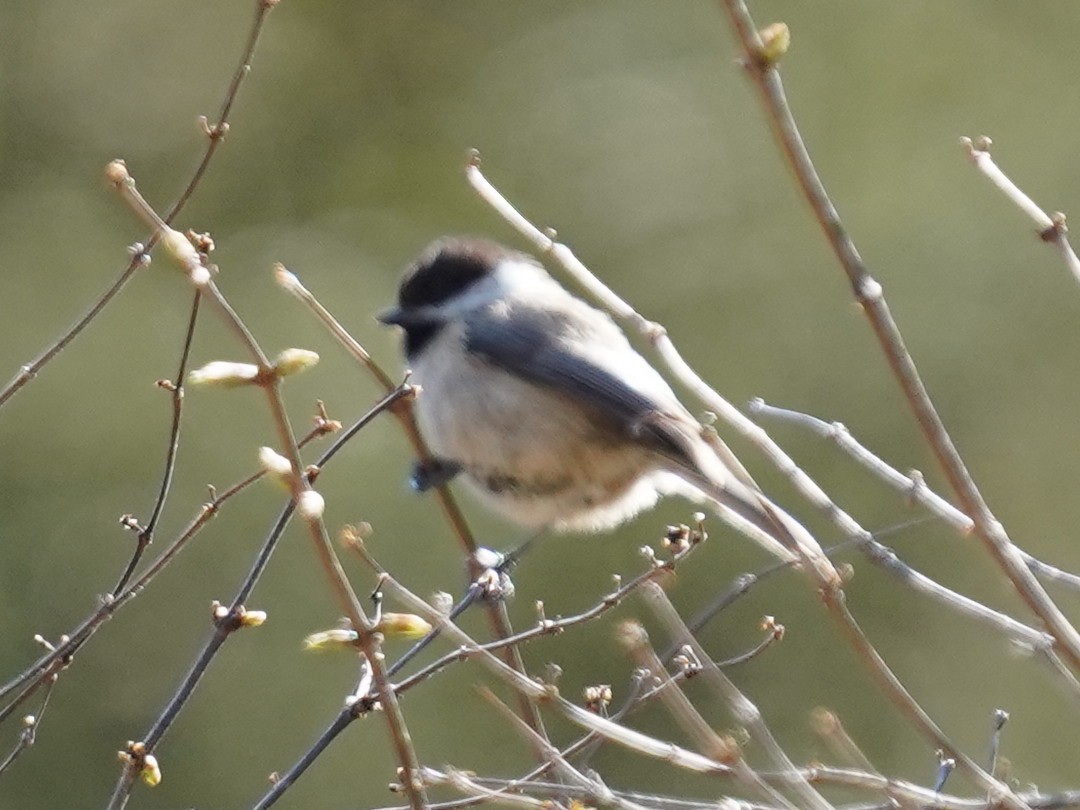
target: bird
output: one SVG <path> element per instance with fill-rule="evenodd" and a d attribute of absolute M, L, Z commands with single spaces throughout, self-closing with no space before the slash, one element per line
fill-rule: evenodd
<path fill-rule="evenodd" d="M 679 400 L 661 374 L 632 345 L 612 317 L 569 292 L 533 257 L 484 238 L 449 236 L 432 242 L 403 273 L 395 306 L 377 315 L 378 321 L 404 330 L 404 354 L 419 392 L 415 415 L 433 456 L 413 476 L 419 490 L 459 478 L 480 501 L 515 524 L 531 529 L 592 532 L 612 528 L 654 505 L 662 495 L 677 494 L 717 505 L 722 514 L 760 530 L 781 548 L 772 551 L 791 560 L 793 547 L 810 536 L 801 524 L 767 499 L 725 446 L 721 455 L 703 435 L 704 427 Z"/>

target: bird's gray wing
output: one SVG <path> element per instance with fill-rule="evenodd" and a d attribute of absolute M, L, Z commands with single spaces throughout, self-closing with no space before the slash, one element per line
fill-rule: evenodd
<path fill-rule="evenodd" d="M 675 462 L 679 467 L 696 469 L 688 433 L 693 427 L 670 415 L 659 402 L 630 386 L 617 375 L 567 347 L 560 337 L 573 330 L 575 323 L 567 316 L 556 313 L 519 309 L 509 319 L 489 313 L 471 314 L 466 324 L 465 339 L 468 351 L 495 366 L 535 385 L 573 400 L 592 412 L 599 425 L 629 439 L 637 441 Z"/>
<path fill-rule="evenodd" d="M 720 459 L 716 460 L 725 473 L 712 477 L 702 469 L 694 451 L 696 426 L 691 419 L 671 413 L 659 402 L 628 385 L 615 374 L 570 349 L 559 338 L 574 331 L 576 324 L 570 316 L 534 310 L 517 310 L 511 320 L 488 312 L 470 315 L 465 330 L 466 348 L 485 361 L 544 389 L 567 396 L 592 411 L 599 422 L 665 457 L 704 493 L 741 516 L 780 544 L 769 549 L 785 560 L 793 559 L 791 552 L 795 547 L 818 548 L 806 529 L 763 495 L 739 463 L 737 467 L 746 478 L 728 470 Z"/>

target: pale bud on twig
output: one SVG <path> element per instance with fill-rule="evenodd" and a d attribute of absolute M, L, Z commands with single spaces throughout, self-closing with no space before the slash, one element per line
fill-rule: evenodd
<path fill-rule="evenodd" d="M 304 638 L 304 649 L 311 651 L 324 651 L 339 648 L 352 648 L 358 638 L 356 631 L 344 628 L 337 628 L 313 633 Z"/>
<path fill-rule="evenodd" d="M 347 549 L 354 551 L 358 551 L 362 549 L 366 538 L 372 534 L 373 530 L 372 526 L 365 521 L 355 525 L 349 524 L 344 525 L 339 534 L 339 538 L 342 545 Z"/>
<path fill-rule="evenodd" d="M 375 628 L 376 631 L 380 632 L 387 638 L 401 638 L 410 639 L 424 637 L 433 630 L 432 625 L 418 615 L 402 613 L 383 612 L 381 619 Z"/>
<path fill-rule="evenodd" d="M 759 57 L 763 66 L 770 66 L 776 64 L 787 52 L 791 43 L 791 36 L 789 27 L 783 21 L 768 25 L 758 33 L 762 41 L 762 46 L 759 52 Z"/>
<path fill-rule="evenodd" d="M 226 388 L 231 388 L 254 384 L 259 376 L 259 368 L 256 364 L 221 361 L 213 361 L 189 373 L 188 382 L 193 385 L 214 385 Z"/>
<path fill-rule="evenodd" d="M 240 614 L 240 625 L 243 627 L 258 627 L 265 623 L 268 615 L 266 611 L 258 610 L 249 610 L 243 609 Z"/>
<path fill-rule="evenodd" d="M 305 371 L 317 364 L 320 358 L 317 352 L 298 348 L 289 348 L 280 353 L 274 363 L 274 369 L 279 376 L 287 376 Z"/>
<path fill-rule="evenodd" d="M 288 459 L 271 448 L 264 446 L 259 449 L 259 462 L 266 473 L 280 483 L 288 485 L 292 475 L 292 465 Z"/>
<path fill-rule="evenodd" d="M 606 715 L 607 709 L 613 697 L 611 686 L 608 684 L 598 684 L 585 687 L 583 691 L 583 698 L 586 709 L 597 714 Z"/>
<path fill-rule="evenodd" d="M 160 784 L 162 777 L 160 766 L 156 758 L 153 754 L 146 754 L 143 758 L 140 774 L 142 781 L 150 787 L 154 787 Z"/>
<path fill-rule="evenodd" d="M 114 159 L 107 165 L 105 173 L 107 181 L 116 186 L 129 182 L 131 178 L 125 163 L 122 159 Z"/>
<path fill-rule="evenodd" d="M 321 518 L 325 509 L 325 500 L 319 493 L 314 490 L 309 489 L 301 492 L 297 500 L 297 510 L 302 517 L 307 520 L 315 520 Z"/>
<path fill-rule="evenodd" d="M 157 786 L 162 781 L 162 774 L 158 761 L 154 755 L 147 752 L 145 743 L 138 741 L 128 741 L 125 750 L 119 751 L 117 755 L 119 760 L 137 767 L 142 781 L 151 787 Z"/>
<path fill-rule="evenodd" d="M 277 263 L 274 267 L 275 282 L 288 292 L 295 295 L 306 291 L 297 276 L 286 268 L 283 264 Z"/>
<path fill-rule="evenodd" d="M 199 265 L 191 270 L 189 274 L 189 278 L 196 287 L 202 287 L 209 283 L 211 279 L 211 274 L 209 270 L 201 265 Z"/>

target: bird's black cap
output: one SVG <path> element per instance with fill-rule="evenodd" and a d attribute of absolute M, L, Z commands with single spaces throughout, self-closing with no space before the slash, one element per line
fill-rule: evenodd
<path fill-rule="evenodd" d="M 486 239 L 462 237 L 445 237 L 432 243 L 406 272 L 399 289 L 398 305 L 401 311 L 439 304 L 461 293 L 474 283 L 491 273 L 500 262 L 511 255 L 511 251 L 501 245 Z"/>
<path fill-rule="evenodd" d="M 443 322 L 436 306 L 464 292 L 472 285 L 490 274 L 501 261 L 513 255 L 511 251 L 499 244 L 486 239 L 467 237 L 444 237 L 430 244 L 412 266 L 407 269 L 399 287 L 398 305 L 375 316 L 381 323 L 400 326 L 406 330 L 406 353 L 412 356 L 437 333 Z"/>

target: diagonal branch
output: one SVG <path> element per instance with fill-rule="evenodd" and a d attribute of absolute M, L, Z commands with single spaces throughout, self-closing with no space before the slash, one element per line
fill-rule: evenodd
<path fill-rule="evenodd" d="M 974 531 L 1030 609 L 1042 620 L 1074 670 L 1080 671 L 1080 634 L 1052 601 L 988 507 L 955 446 L 926 389 L 886 301 L 881 284 L 872 277 L 845 228 L 818 175 L 792 115 L 774 59 L 768 58 L 752 18 L 743 0 L 724 0 L 725 7 L 745 54 L 744 64 L 761 96 L 769 122 L 798 183 L 846 275 L 914 415 L 960 503 L 962 510 L 974 520 Z"/>

